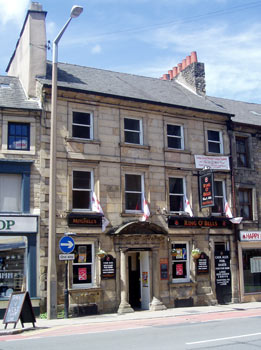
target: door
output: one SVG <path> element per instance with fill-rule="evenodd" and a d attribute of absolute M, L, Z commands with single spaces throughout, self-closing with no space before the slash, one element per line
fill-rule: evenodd
<path fill-rule="evenodd" d="M 131 253 L 128 257 L 129 280 L 129 303 L 133 309 L 138 309 L 141 307 L 141 303 L 140 278 L 140 266 L 139 253 L 134 252 L 136 253 Z"/>
<path fill-rule="evenodd" d="M 140 277 L 141 285 L 140 283 L 141 297 L 141 309 L 146 310 L 150 309 L 149 308 L 150 300 L 150 285 L 149 264 L 149 252 L 147 251 L 144 251 L 140 252 Z"/>
<path fill-rule="evenodd" d="M 221 244 L 216 244 L 215 247 L 215 261 L 216 289 L 216 293 L 217 299 L 219 304 L 223 304 L 230 303 L 231 301 L 232 294 L 231 287 L 231 281 L 230 258 L 230 253 L 226 248 L 226 247 Z"/>

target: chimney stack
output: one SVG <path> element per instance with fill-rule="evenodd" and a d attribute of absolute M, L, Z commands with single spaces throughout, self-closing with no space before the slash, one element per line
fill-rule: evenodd
<path fill-rule="evenodd" d="M 205 75 L 204 63 L 198 62 L 197 55 L 196 51 L 192 51 L 191 55 L 182 60 L 182 63 L 178 63 L 178 65 L 171 70 L 168 71 L 168 74 L 164 74 L 161 79 L 166 80 L 175 80 L 181 83 L 192 90 L 199 95 L 205 96 L 206 92 Z"/>

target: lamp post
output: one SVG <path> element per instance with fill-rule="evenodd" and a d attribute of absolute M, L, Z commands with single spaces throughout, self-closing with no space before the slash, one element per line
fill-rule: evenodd
<path fill-rule="evenodd" d="M 58 52 L 58 44 L 67 27 L 72 19 L 77 17 L 82 13 L 83 9 L 81 6 L 73 6 L 71 10 L 70 17 L 65 24 L 53 42 L 52 74 L 52 85 L 51 108 L 51 121 L 50 156 L 50 167 L 49 190 L 49 222 L 48 245 L 48 259 L 47 282 L 47 319 L 53 319 L 57 317 L 57 282 L 56 259 L 56 150 L 57 108 L 57 74 Z"/>

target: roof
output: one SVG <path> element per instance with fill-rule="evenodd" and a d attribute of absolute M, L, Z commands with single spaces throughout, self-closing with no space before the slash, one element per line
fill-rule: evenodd
<path fill-rule="evenodd" d="M 4 76 L 0 76 L 0 108 L 8 108 L 23 109 L 36 110 L 40 110 L 39 102 L 31 99 L 28 99 L 24 91 L 19 79 L 15 77 Z"/>
<path fill-rule="evenodd" d="M 261 104 L 248 103 L 246 102 L 227 99 L 214 97 L 208 97 L 209 99 L 221 107 L 229 113 L 233 114 L 232 121 L 245 124 L 252 125 L 261 126 Z"/>
<path fill-rule="evenodd" d="M 146 102 L 176 106 L 184 108 L 189 108 L 211 112 L 227 114 L 225 110 L 217 105 L 206 97 L 200 96 L 184 87 L 179 83 L 175 81 L 171 81 L 161 80 L 157 78 L 153 78 L 93 68 L 63 63 L 58 63 L 58 87 L 98 94 L 103 94 L 116 97 L 138 100 Z M 38 77 L 38 80 L 44 85 L 51 85 L 51 62 L 47 62 L 47 77 Z"/>

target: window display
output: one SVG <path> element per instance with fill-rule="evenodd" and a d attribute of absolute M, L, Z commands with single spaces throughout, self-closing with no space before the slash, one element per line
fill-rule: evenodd
<path fill-rule="evenodd" d="M 73 262 L 73 286 L 75 287 L 79 286 L 83 286 L 87 284 L 92 284 L 93 282 L 93 270 L 94 266 L 93 261 L 93 245 L 91 244 L 82 245 L 84 244 L 80 245 L 75 245 L 75 250 L 74 248 L 73 254 L 75 254 L 75 258 Z"/>
<path fill-rule="evenodd" d="M 15 291 L 20 291 L 26 288 L 26 263 L 27 259 L 26 255 L 27 249 L 27 241 L 26 237 L 6 237 L 2 236 L 4 237 L 0 237 L 0 298 L 8 297 Z"/>
<path fill-rule="evenodd" d="M 244 292 L 247 293 L 252 293 L 261 292 L 261 249 L 244 249 L 243 252 L 243 265 L 244 287 Z"/>
<path fill-rule="evenodd" d="M 176 243 L 172 244 L 172 277 L 175 282 L 184 282 L 189 281 L 189 274 L 188 253 L 188 244 L 186 243 Z"/>

